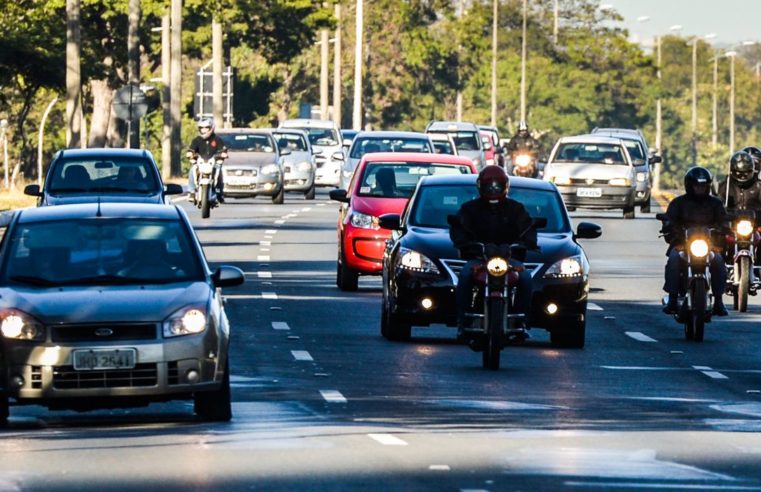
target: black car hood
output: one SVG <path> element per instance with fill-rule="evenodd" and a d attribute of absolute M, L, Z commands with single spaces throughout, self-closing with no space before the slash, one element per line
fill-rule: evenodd
<path fill-rule="evenodd" d="M 117 194 L 89 193 L 70 193 L 58 195 L 47 194 L 44 205 L 58 205 L 88 203 L 96 203 L 99 199 L 101 202 L 116 203 L 154 203 L 163 204 L 164 202 L 162 194 L 157 192 L 152 194 L 134 193 L 125 192 Z"/>
<path fill-rule="evenodd" d="M 459 253 L 450 240 L 448 229 L 410 226 L 401 242 L 402 246 L 419 252 L 432 259 L 436 258 L 459 259 Z M 553 263 L 559 260 L 573 255 L 580 254 L 581 249 L 573 240 L 573 236 L 571 232 L 565 233 L 538 233 L 538 240 L 540 251 L 529 251 L 526 261 L 532 263 Z"/>
<path fill-rule="evenodd" d="M 207 307 L 211 293 L 211 287 L 203 282 L 186 282 L 166 285 L 140 285 L 97 287 L 98 286 L 49 288 L 4 287 L 0 289 L 0 307 L 17 309 L 33 316 L 45 324 L 121 321 L 142 322 L 160 322 L 181 308 L 188 305 Z"/>

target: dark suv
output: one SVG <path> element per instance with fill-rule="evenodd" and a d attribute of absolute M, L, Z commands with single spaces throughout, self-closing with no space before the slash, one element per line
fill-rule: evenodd
<path fill-rule="evenodd" d="M 67 149 L 56 153 L 48 169 L 43 187 L 35 184 L 26 186 L 24 194 L 38 197 L 38 205 L 42 206 L 92 202 L 97 200 L 108 202 L 166 203 L 166 196 L 184 192 L 179 184 L 163 184 L 156 162 L 149 151 L 136 149 L 92 148 L 94 149 Z"/>

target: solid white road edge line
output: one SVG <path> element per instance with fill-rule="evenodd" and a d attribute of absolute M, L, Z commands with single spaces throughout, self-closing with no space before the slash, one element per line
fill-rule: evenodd
<path fill-rule="evenodd" d="M 272 278 L 272 273 L 267 271 L 258 271 L 256 275 L 260 278 Z"/>

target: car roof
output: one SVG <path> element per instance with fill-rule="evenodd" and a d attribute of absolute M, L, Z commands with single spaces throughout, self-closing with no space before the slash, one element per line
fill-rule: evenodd
<path fill-rule="evenodd" d="M 594 134 L 599 133 L 613 133 L 622 134 L 635 135 L 642 138 L 642 133 L 639 129 L 623 128 L 598 128 L 596 127 L 590 132 Z"/>
<path fill-rule="evenodd" d="M 271 134 L 276 129 L 264 128 L 230 128 L 226 129 L 221 129 L 216 131 L 217 134 L 241 134 L 245 133 L 247 134 L 254 133 L 267 134 Z"/>
<path fill-rule="evenodd" d="M 619 129 L 597 129 L 597 131 L 594 131 L 593 135 L 610 136 L 608 137 L 618 138 L 626 140 L 632 140 L 644 143 L 645 141 L 644 136 L 638 132 L 634 131 Z"/>
<path fill-rule="evenodd" d="M 280 133 L 297 134 L 302 136 L 306 138 L 308 135 L 306 131 L 302 129 L 298 128 L 268 128 L 267 130 L 273 133 Z"/>
<path fill-rule="evenodd" d="M 57 156 L 60 158 L 91 158 L 95 156 L 132 157 L 139 157 L 153 159 L 152 153 L 144 149 L 109 148 L 89 148 L 83 149 L 79 148 L 77 149 L 65 149 L 58 151 Z"/>
<path fill-rule="evenodd" d="M 432 134 L 428 134 L 431 139 L 431 140 L 442 141 L 450 141 L 451 137 L 449 134 L 443 133 L 430 133 Z"/>
<path fill-rule="evenodd" d="M 100 203 L 92 202 L 88 203 L 70 204 L 44 207 L 37 207 L 19 210 L 18 223 L 30 223 L 101 217 L 106 218 L 125 218 L 158 219 L 167 220 L 178 219 L 180 215 L 176 205 L 154 204 L 119 202 L 121 203 L 104 202 Z"/>
<path fill-rule="evenodd" d="M 557 143 L 592 143 L 607 144 L 622 145 L 621 138 L 604 136 L 592 134 L 587 134 L 583 135 L 580 135 L 561 137 Z"/>
<path fill-rule="evenodd" d="M 295 127 L 305 127 L 338 129 L 334 121 L 330 120 L 304 119 L 290 119 L 284 121 L 280 123 L 279 128 Z"/>
<path fill-rule="evenodd" d="M 466 185 L 475 185 L 478 178 L 477 174 L 454 174 L 450 175 L 443 175 L 427 176 L 420 179 L 420 186 Z M 511 176 L 509 180 L 510 187 L 526 189 L 551 190 L 555 190 L 555 185 L 547 181 L 530 178 Z"/>
<path fill-rule="evenodd" d="M 431 131 L 473 131 L 478 132 L 478 127 L 474 123 L 468 122 L 446 121 L 433 121 L 429 123 L 426 129 L 426 132 Z"/>
<path fill-rule="evenodd" d="M 376 153 L 365 154 L 362 158 L 364 162 L 432 162 L 445 164 L 462 165 L 466 165 L 473 166 L 472 159 L 457 155 L 408 152 L 380 152 Z"/>
<path fill-rule="evenodd" d="M 361 131 L 354 136 L 355 140 L 357 140 L 366 137 L 400 138 L 420 138 L 425 139 L 429 138 L 428 134 L 419 132 L 403 131 Z"/>

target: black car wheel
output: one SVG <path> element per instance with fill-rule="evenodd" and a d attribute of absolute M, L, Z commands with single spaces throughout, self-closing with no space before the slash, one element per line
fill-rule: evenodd
<path fill-rule="evenodd" d="M 565 348 L 583 348 L 585 344 L 585 321 L 575 320 L 564 325 L 563 329 L 550 330 L 550 338 L 552 345 Z"/>
<path fill-rule="evenodd" d="M 356 291 L 358 288 L 358 273 L 354 271 L 349 267 L 346 264 L 345 258 L 342 253 L 339 253 L 341 256 L 337 263 L 336 283 L 339 288 L 344 291 Z"/>
<path fill-rule="evenodd" d="M 650 213 L 651 211 L 651 206 L 650 199 L 648 199 L 648 201 L 641 204 L 640 209 L 641 212 L 644 213 Z"/>
<path fill-rule="evenodd" d="M 9 416 L 9 402 L 7 394 L 5 391 L 0 391 L 0 427 L 3 427 L 7 425 Z"/>
<path fill-rule="evenodd" d="M 284 186 L 281 186 L 279 191 L 274 195 L 272 197 L 272 203 L 275 204 L 283 204 L 284 202 L 284 197 L 285 193 Z"/>
<path fill-rule="evenodd" d="M 630 206 L 632 207 L 625 207 L 623 210 L 623 217 L 626 219 L 634 219 L 635 217 L 635 210 L 634 206 Z"/>
<path fill-rule="evenodd" d="M 315 199 L 316 193 L 316 187 L 314 183 L 313 183 L 309 190 L 305 193 L 305 199 L 307 200 L 311 200 Z"/>
<path fill-rule="evenodd" d="M 229 421 L 232 417 L 229 366 L 229 360 L 225 368 L 221 386 L 218 390 L 207 392 L 201 392 L 194 394 L 194 411 L 203 421 L 218 422 Z"/>

